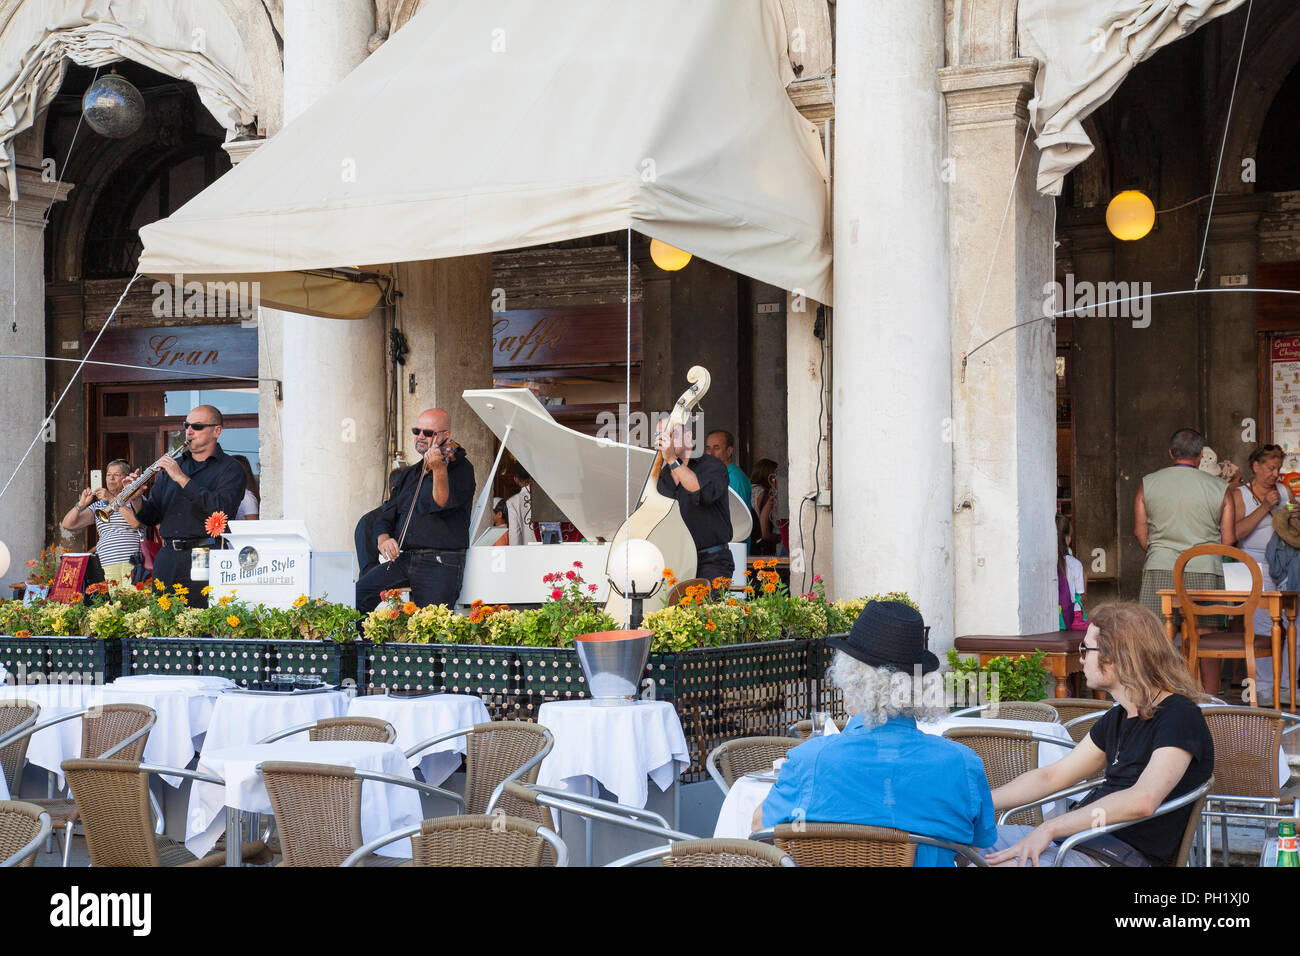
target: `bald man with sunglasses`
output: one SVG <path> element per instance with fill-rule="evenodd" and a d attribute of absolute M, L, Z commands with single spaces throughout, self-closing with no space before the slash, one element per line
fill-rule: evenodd
<path fill-rule="evenodd" d="M 423 411 L 412 430 L 420 460 L 399 474 L 395 492 L 380 510 L 373 526 L 382 563 L 357 579 L 355 607 L 365 614 L 377 607 L 382 591 L 410 586 L 412 602 L 421 607 L 431 604 L 455 605 L 461 586 L 475 486 L 474 472 L 464 450 L 452 440 L 450 416 L 443 408 Z"/>

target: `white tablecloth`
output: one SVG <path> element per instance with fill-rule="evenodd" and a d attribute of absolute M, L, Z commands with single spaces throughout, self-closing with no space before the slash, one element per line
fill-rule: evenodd
<path fill-rule="evenodd" d="M 236 686 L 234 682 L 226 678 L 205 676 L 154 675 L 132 675 L 119 678 L 106 686 L 114 688 L 123 688 L 151 690 L 173 690 L 185 694 L 189 700 L 191 725 L 196 745 L 201 743 L 200 739 L 206 732 L 216 698 L 225 690 Z"/>
<path fill-rule="evenodd" d="M 212 750 L 253 744 L 279 731 L 301 724 L 344 715 L 348 705 L 348 696 L 338 690 L 323 693 L 271 695 L 245 694 L 232 692 L 220 694 L 215 703 L 201 752 L 204 757 Z M 306 731 L 290 739 L 306 741 Z"/>
<path fill-rule="evenodd" d="M 151 707 L 157 715 L 157 722 L 151 731 L 144 752 L 145 762 L 183 768 L 187 766 L 195 751 L 194 737 L 203 731 L 192 720 L 189 695 L 181 691 L 144 689 L 133 686 L 119 687 L 115 685 L 37 684 L 0 688 L 0 698 L 22 698 L 31 700 L 41 707 L 39 723 L 67 713 L 98 705 L 116 703 L 136 703 Z M 72 719 L 37 733 L 30 740 L 26 760 L 57 775 L 60 787 L 64 782 L 60 766 L 64 760 L 81 756 L 81 720 Z M 167 777 L 167 782 L 174 786 L 180 786 L 181 778 Z"/>
<path fill-rule="evenodd" d="M 545 702 L 538 711 L 538 723 L 551 731 L 556 739 L 553 749 L 541 766 L 538 779 L 540 785 L 579 790 L 582 777 L 591 777 L 616 796 L 620 804 L 644 808 L 648 798 L 647 776 L 665 792 L 679 774 L 689 766 L 689 748 L 674 707 L 670 702 L 640 700 L 608 707 L 589 700 Z"/>
<path fill-rule="evenodd" d="M 185 843 L 190 851 L 200 857 L 209 852 L 225 829 L 225 807 L 269 815 L 273 812 L 270 800 L 256 766 L 266 761 L 294 761 L 340 765 L 414 779 L 401 748 L 391 744 L 347 741 L 311 741 L 292 739 L 267 744 L 205 749 L 197 769 L 224 779 L 226 786 L 196 782 L 190 792 Z M 361 815 L 363 841 L 368 841 L 395 829 L 420 822 L 422 815 L 418 791 L 410 788 L 370 781 L 363 783 Z M 410 841 L 400 841 L 380 851 L 386 855 L 410 857 Z"/>
<path fill-rule="evenodd" d="M 439 694 L 426 697 L 406 698 L 377 695 L 359 696 L 352 699 L 348 707 L 347 715 L 386 719 L 397 732 L 397 744 L 404 752 L 425 740 L 445 733 L 490 721 L 490 714 L 481 699 L 475 696 L 451 694 Z M 419 766 L 426 782 L 438 786 L 457 769 L 466 750 L 466 738 L 462 736 L 442 743 L 408 760 L 412 769 Z"/>

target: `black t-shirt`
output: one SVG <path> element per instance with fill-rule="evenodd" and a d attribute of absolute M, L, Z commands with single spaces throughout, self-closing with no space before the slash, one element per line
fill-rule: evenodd
<path fill-rule="evenodd" d="M 1183 776 L 1165 799 L 1172 800 L 1193 790 L 1209 779 L 1213 772 L 1214 756 L 1212 737 L 1199 707 L 1185 696 L 1171 695 L 1159 704 L 1150 720 L 1127 716 L 1123 706 L 1115 706 L 1094 723 L 1090 731 L 1091 741 L 1106 754 L 1105 782 L 1083 801 L 1086 805 L 1109 794 L 1131 788 L 1145 770 L 1155 750 L 1173 746 L 1191 754 L 1192 760 Z M 1190 805 L 1149 821 L 1118 830 L 1113 835 L 1136 849 L 1155 863 L 1169 863 L 1176 855 L 1192 811 Z"/>
<path fill-rule="evenodd" d="M 225 454 L 218 442 L 209 456 L 202 462 L 195 461 L 187 450 L 179 460 L 180 470 L 191 480 L 182 488 L 165 473 L 160 471 L 148 496 L 135 505 L 135 514 L 142 524 L 159 526 L 159 534 L 164 538 L 207 537 L 205 522 L 211 514 L 220 510 L 233 520 L 244 494 L 247 479 L 239 462 Z"/>
<path fill-rule="evenodd" d="M 691 535 L 697 550 L 703 550 L 728 543 L 733 535 L 728 497 L 729 477 L 727 466 L 714 456 L 706 454 L 686 463 L 694 473 L 700 485 L 699 492 L 690 492 L 675 482 L 666 464 L 661 470 L 657 485 L 659 493 L 678 502 L 683 520 Z"/>

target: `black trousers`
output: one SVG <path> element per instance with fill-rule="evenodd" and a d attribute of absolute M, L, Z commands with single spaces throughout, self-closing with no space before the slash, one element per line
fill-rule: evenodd
<path fill-rule="evenodd" d="M 725 576 L 729 581 L 732 577 L 735 569 L 734 557 L 729 547 L 725 549 L 707 554 L 697 556 L 697 565 L 696 576 L 710 582 L 716 577 Z"/>
<path fill-rule="evenodd" d="M 396 560 L 380 565 L 359 578 L 356 585 L 355 606 L 364 616 L 379 605 L 381 591 L 410 586 L 412 602 L 421 607 L 432 604 L 454 606 L 460 592 L 464 570 L 465 552 L 418 553 L 403 552 Z"/>
<path fill-rule="evenodd" d="M 363 577 L 379 565 L 379 556 L 377 543 L 377 536 L 374 530 L 374 524 L 382 509 L 375 509 L 363 515 L 358 522 L 354 531 L 354 542 L 359 570 L 359 577 Z"/>
<path fill-rule="evenodd" d="M 208 597 L 200 593 L 206 582 L 201 583 L 196 587 L 191 578 L 192 555 L 190 550 L 176 551 L 167 545 L 159 550 L 154 563 L 154 578 L 164 584 L 170 593 L 173 585 L 179 583 L 188 589 L 188 606 L 196 608 L 208 608 Z"/>

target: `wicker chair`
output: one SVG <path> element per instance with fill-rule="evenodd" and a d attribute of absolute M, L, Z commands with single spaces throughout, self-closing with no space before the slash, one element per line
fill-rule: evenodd
<path fill-rule="evenodd" d="M 266 761 L 258 766 L 273 807 L 283 866 L 338 866 L 363 843 L 361 831 L 362 783 L 367 780 L 402 786 L 457 800 L 459 795 L 411 779 L 335 765 L 298 762 Z M 369 857 L 363 863 L 368 866 L 399 866 L 405 860 L 389 857 Z"/>
<path fill-rule="evenodd" d="M 1282 787 L 1278 779 L 1279 754 L 1286 723 L 1300 723 L 1300 718 L 1280 711 L 1257 707 L 1205 706 L 1200 708 L 1213 738 L 1215 755 L 1214 772 L 1217 787 L 1208 796 L 1204 817 L 1205 864 L 1210 866 L 1211 820 L 1219 819 L 1225 862 L 1228 855 L 1228 819 L 1265 821 L 1280 814 L 1289 816 L 1294 812 L 1295 800 L 1300 793 L 1300 782 L 1294 778 Z M 1242 806 L 1257 808 L 1257 813 L 1242 812 Z"/>
<path fill-rule="evenodd" d="M 1038 701 L 999 701 L 970 707 L 950 713 L 949 717 L 975 716 L 983 718 L 1005 719 L 1052 723 L 1059 723 L 1062 719 L 1056 708 L 1046 702 Z"/>
<path fill-rule="evenodd" d="M 283 729 L 257 742 L 261 744 L 270 743 L 306 731 L 310 741 L 341 741 L 395 743 L 397 738 L 396 731 L 388 721 L 378 718 L 355 716 L 325 718 Z"/>
<path fill-rule="evenodd" d="M 703 586 L 708 587 L 711 582 L 703 578 L 696 577 L 684 580 L 673 586 L 665 598 L 665 606 L 676 606 L 686 594 L 687 589 L 696 586 Z"/>
<path fill-rule="evenodd" d="M 1078 743 L 1090 730 L 1091 722 L 1097 720 L 1115 705 L 1112 701 L 1084 698 L 1059 698 L 1044 701 L 1057 711 L 1059 718 L 1074 741 Z"/>
<path fill-rule="evenodd" d="M 976 866 L 988 866 L 983 856 L 973 847 L 892 828 L 851 824 L 801 821 L 797 824 L 785 824 L 751 834 L 750 840 L 765 842 L 772 841 L 777 849 L 788 854 L 798 867 L 877 867 L 886 866 L 913 867 L 917 845 L 929 845 L 951 850 Z"/>
<path fill-rule="evenodd" d="M 811 719 L 802 719 L 789 727 L 789 734 L 797 738 L 801 741 L 810 739 L 812 734 L 812 723 Z M 838 717 L 833 720 L 838 730 L 842 731 L 849 721 L 850 717 Z"/>
<path fill-rule="evenodd" d="M 419 824 L 397 830 L 369 842 L 348 856 L 342 866 L 356 866 L 382 846 L 409 837 L 412 843 L 412 865 L 432 867 L 539 867 L 543 865 L 543 848 L 549 845 L 556 857 L 558 866 L 567 866 L 567 849 L 553 831 L 535 822 L 498 813 L 492 814 L 461 815 L 424 820 Z"/>
<path fill-rule="evenodd" d="M 6 699 L 0 702 L 0 773 L 6 781 L 9 793 L 16 796 L 19 792 L 30 736 L 21 732 L 36 725 L 40 712 L 39 704 L 23 699 Z M 14 742 L 6 744 L 5 740 L 12 737 Z"/>
<path fill-rule="evenodd" d="M 996 789 L 1023 774 L 1038 767 L 1039 743 L 1047 743 L 1060 747 L 1066 746 L 1064 741 L 1022 729 L 984 728 L 973 726 L 950 727 L 943 736 L 969 747 L 981 757 L 990 790 Z M 1042 822 L 1041 808 L 1036 807 L 1023 813 L 1008 822 L 1036 826 Z"/>
<path fill-rule="evenodd" d="M 72 712 L 27 727 L 21 734 L 23 750 L 32 735 L 55 724 L 81 716 L 81 757 L 113 758 L 137 762 L 142 760 L 149 734 L 157 719 L 152 708 L 138 704 L 116 703 L 100 705 L 92 709 Z M 74 799 L 53 796 L 54 784 L 51 775 L 50 796 L 29 801 L 49 813 L 54 829 L 63 828 L 63 866 L 68 866 L 73 832 L 78 819 L 78 809 Z"/>
<path fill-rule="evenodd" d="M 727 741 L 717 747 L 708 755 L 706 764 L 709 774 L 725 795 L 739 778 L 748 773 L 770 771 L 775 760 L 785 757 L 790 750 L 800 742 L 792 737 L 759 736 Z"/>
<path fill-rule="evenodd" d="M 143 764 L 131 760 L 76 759 L 64 761 L 61 765 L 77 804 L 85 830 L 91 865 L 95 867 L 123 867 L 222 866 L 226 859 L 225 851 L 218 851 L 200 858 L 189 852 L 183 844 L 156 833 L 150 809 L 148 779 L 150 773 L 184 778 L 221 785 L 220 779 L 194 771 Z M 243 844 L 242 855 L 245 862 L 269 862 L 271 857 L 263 842 Z"/>
<path fill-rule="evenodd" d="M 14 801 L 0 801 L 0 868 L 13 867 L 32 867 L 40 844 L 53 832 L 49 815 L 33 803 Z"/>
<path fill-rule="evenodd" d="M 626 867 L 657 860 L 665 867 L 794 867 L 795 863 L 787 853 L 777 848 L 748 840 L 730 839 L 697 839 L 677 841 L 620 859 L 607 865 L 614 867 Z"/>
<path fill-rule="evenodd" d="M 1079 844 L 1103 834 L 1111 833 L 1174 811 L 1190 805 L 1191 809 L 1180 844 L 1170 865 L 1176 867 L 1186 866 L 1192 849 L 1208 795 L 1215 785 L 1214 776 L 1193 791 L 1163 803 L 1149 816 L 1093 828 L 1075 833 L 1062 841 L 1052 866 L 1063 866 L 1068 852 Z M 1008 823 L 1014 815 L 1022 813 L 1030 807 L 1041 807 L 1045 804 L 1093 789 L 1103 782 L 1101 778 L 1081 783 L 1041 798 L 1034 803 L 1008 809 L 999 816 L 998 824 Z"/>
<path fill-rule="evenodd" d="M 550 808 L 541 803 L 539 792 L 523 784 L 507 780 L 497 801 L 492 804 L 488 812 L 505 814 L 534 822 L 558 834 L 559 830 Z M 542 867 L 552 867 L 558 864 L 554 851 L 549 844 L 543 849 Z"/>
<path fill-rule="evenodd" d="M 465 797 L 463 802 L 465 814 L 490 814 L 506 781 L 535 782 L 540 764 L 553 747 L 554 739 L 550 731 L 533 723 L 518 721 L 492 721 L 449 732 L 422 742 L 405 751 L 408 759 L 439 743 L 461 736 L 467 736 Z"/>

